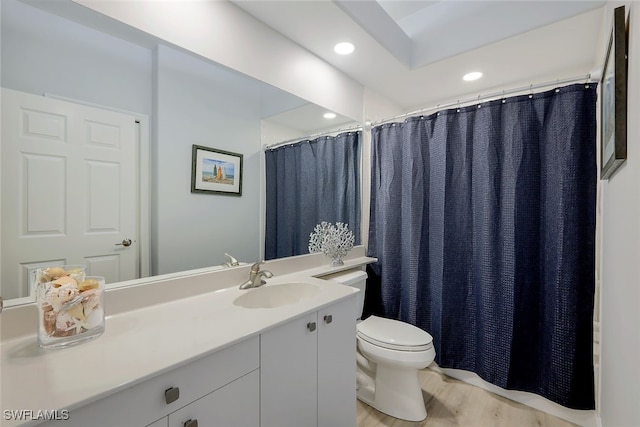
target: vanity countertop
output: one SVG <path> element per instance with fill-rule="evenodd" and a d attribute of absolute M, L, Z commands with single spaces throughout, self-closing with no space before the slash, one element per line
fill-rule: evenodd
<path fill-rule="evenodd" d="M 251 290 L 241 290 L 235 286 L 109 315 L 108 305 L 105 331 L 103 335 L 91 341 L 64 349 L 42 349 L 38 347 L 35 334 L 2 341 L 1 347 L 1 401 L 3 410 L 71 410 L 183 365 L 277 326 L 289 320 L 313 311 L 350 296 L 359 290 L 329 281 L 313 278 L 323 271 L 316 269 L 277 276 L 267 280 L 267 285 L 290 282 L 304 282 L 317 284 L 324 289 L 319 294 L 296 303 L 275 308 L 246 308 L 234 305 L 234 299 Z M 3 413 L 1 426 L 24 425 Z M 31 425 L 40 421 L 23 424 Z M 365 260 L 361 265 L 372 261 Z"/>

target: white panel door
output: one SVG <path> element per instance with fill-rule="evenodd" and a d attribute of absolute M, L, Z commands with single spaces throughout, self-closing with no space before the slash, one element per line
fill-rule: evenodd
<path fill-rule="evenodd" d="M 4 299 L 29 296 L 29 271 L 42 266 L 70 264 L 86 264 L 88 274 L 105 276 L 107 284 L 139 277 L 138 219 L 138 127 L 134 116 L 6 89 L 2 89 L 2 260 L 1 292 Z M 129 246 L 118 244 L 128 239 L 133 243 Z"/>

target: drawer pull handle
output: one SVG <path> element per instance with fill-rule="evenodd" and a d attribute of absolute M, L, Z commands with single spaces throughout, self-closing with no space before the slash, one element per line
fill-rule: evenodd
<path fill-rule="evenodd" d="M 198 423 L 197 419 L 195 420 L 188 419 L 183 425 L 183 427 L 198 427 Z"/>
<path fill-rule="evenodd" d="M 329 324 L 332 323 L 332 315 L 325 315 L 324 318 L 325 323 Z"/>
<path fill-rule="evenodd" d="M 307 329 L 311 332 L 312 332 L 316 330 L 316 322 L 309 322 L 307 325 Z"/>
<path fill-rule="evenodd" d="M 174 402 L 179 399 L 180 394 L 179 387 L 172 387 L 166 390 L 165 391 L 165 398 L 166 404 L 169 404 Z"/>

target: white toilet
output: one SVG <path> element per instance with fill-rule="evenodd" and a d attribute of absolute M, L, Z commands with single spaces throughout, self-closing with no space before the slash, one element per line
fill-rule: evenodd
<path fill-rule="evenodd" d="M 357 398 L 382 412 L 394 417 L 411 421 L 422 421 L 427 415 L 417 371 L 426 367 L 434 361 L 435 353 L 431 335 L 419 328 L 401 321 L 372 316 L 360 322 L 363 307 L 367 274 L 360 270 L 350 270 L 323 277 L 323 279 L 332 279 L 342 284 L 359 288 L 362 291 L 358 294 L 357 355 Z"/>

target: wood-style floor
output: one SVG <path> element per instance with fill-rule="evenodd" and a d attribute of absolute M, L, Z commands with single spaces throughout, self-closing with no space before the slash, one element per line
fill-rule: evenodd
<path fill-rule="evenodd" d="M 515 427 L 576 427 L 574 424 L 486 391 L 482 389 L 446 376 L 429 369 L 419 371 L 420 378 L 428 416 L 423 422 L 411 422 L 397 419 L 382 413 L 359 401 L 357 405 L 357 427 L 364 427 Z"/>

